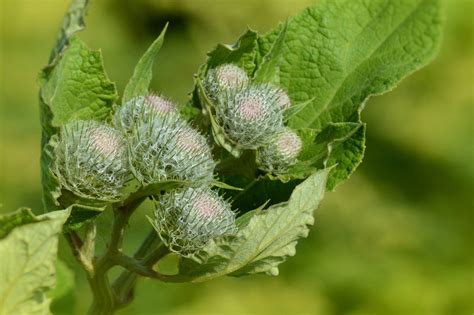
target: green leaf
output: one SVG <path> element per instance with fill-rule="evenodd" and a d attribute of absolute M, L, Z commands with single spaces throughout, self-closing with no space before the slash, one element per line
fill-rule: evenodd
<path fill-rule="evenodd" d="M 188 257 L 183 257 L 180 262 L 180 276 L 188 278 L 193 282 L 200 282 L 208 280 L 224 275 L 241 276 L 250 274 L 261 273 L 272 275 L 278 275 L 278 265 L 295 253 L 295 249 L 298 239 L 306 237 L 309 231 L 308 226 L 314 223 L 313 212 L 318 206 L 324 195 L 327 176 L 330 169 L 325 169 L 314 174 L 295 188 L 288 202 L 274 205 L 265 210 L 257 209 L 251 218 L 247 213 L 244 222 L 240 224 L 241 228 L 235 236 L 228 236 L 215 239 L 209 242 L 203 249 Z"/>
<path fill-rule="evenodd" d="M 282 51 L 283 57 L 280 63 L 280 83 L 289 93 L 294 103 L 301 103 L 314 98 L 290 120 L 290 126 L 296 129 L 306 127 L 321 130 L 329 123 L 336 122 L 359 121 L 358 112 L 370 95 L 380 94 L 390 90 L 403 78 L 432 60 L 439 46 L 441 30 L 439 0 L 374 0 L 370 1 L 354 0 L 326 0 L 294 17 L 289 21 Z M 271 48 L 278 37 L 279 29 L 259 38 L 260 54 L 266 54 Z"/>
<path fill-rule="evenodd" d="M 164 38 L 168 25 L 167 23 L 158 37 L 151 45 L 139 61 L 134 70 L 134 72 L 130 80 L 125 88 L 122 103 L 126 102 L 137 96 L 142 96 L 148 93 L 148 89 L 152 78 L 152 73 L 154 61 L 160 50 L 163 44 Z"/>
<path fill-rule="evenodd" d="M 62 25 L 57 37 L 56 43 L 51 53 L 50 57 L 49 64 L 53 63 L 54 59 L 62 52 L 69 43 L 69 39 L 77 32 L 81 31 L 85 27 L 85 23 L 84 19 L 89 5 L 89 0 L 73 0 L 64 17 Z"/>
<path fill-rule="evenodd" d="M 206 70 L 209 69 L 214 68 L 222 64 L 228 63 L 232 63 L 246 70 L 249 74 L 252 73 L 255 67 L 255 60 L 257 44 L 257 33 L 252 30 L 247 30 L 233 45 L 218 44 L 216 48 L 208 54 L 208 58 Z"/>
<path fill-rule="evenodd" d="M 326 165 L 336 165 L 328 181 L 328 189 L 332 189 L 340 183 L 346 180 L 362 160 L 365 146 L 365 126 L 361 123 L 360 114 L 368 98 L 391 90 L 406 76 L 430 62 L 438 50 L 441 35 L 440 6 L 438 0 L 405 0 L 401 1 L 381 0 L 368 1 L 356 0 L 326 0 L 294 17 L 289 20 L 280 53 L 284 58 L 278 57 L 279 83 L 289 94 L 294 105 L 287 115 L 289 126 L 297 131 L 312 129 L 323 134 L 323 142 L 305 142 L 304 151 L 312 150 L 315 154 L 313 167 L 320 165 L 320 156 L 326 156 Z M 256 60 L 261 63 L 257 67 L 257 73 L 269 63 L 263 56 L 268 56 L 281 39 L 282 25 L 266 35 L 258 38 L 259 50 Z M 339 133 L 334 133 L 334 138 L 327 138 L 327 128 L 332 129 L 338 124 L 356 124 L 357 129 L 346 133 L 341 139 L 341 133 L 351 125 L 339 126 Z M 287 174 L 274 179 L 286 180 L 300 177 L 305 165 L 298 165 Z M 320 148 L 319 152 L 311 149 L 316 147 Z"/>
<path fill-rule="evenodd" d="M 69 210 L 56 211 L 36 217 L 28 210 L 22 209 L 15 213 L 6 215 L 9 219 L 5 220 L 5 216 L 0 216 L 0 230 L 10 230 L 0 241 L 0 290 L 0 314 L 49 314 L 50 298 L 45 294 L 55 286 L 55 270 L 58 241 L 58 236 L 61 231 L 62 226 L 69 214 Z M 6 221 L 10 222 L 8 229 L 3 225 Z M 16 218 L 14 226 L 10 224 L 14 216 Z"/>
<path fill-rule="evenodd" d="M 267 83 L 274 83 L 279 84 L 279 65 L 281 61 L 283 45 L 287 29 L 288 24 L 287 22 L 282 26 L 277 38 L 273 44 L 269 52 L 263 58 L 262 62 L 256 71 L 254 75 L 254 81 L 258 82 Z"/>
<path fill-rule="evenodd" d="M 354 171 L 363 160 L 365 149 L 365 132 L 366 128 L 365 124 L 343 123 L 345 124 L 335 124 L 335 128 L 345 129 L 347 127 L 351 128 L 351 125 L 357 125 L 341 137 L 334 136 L 327 146 L 327 152 L 328 156 L 324 163 L 325 168 L 334 166 L 327 181 L 327 190 L 333 190 L 339 184 L 346 180 Z"/>
<path fill-rule="evenodd" d="M 69 46 L 52 69 L 41 76 L 41 95 L 42 99 L 52 112 L 52 126 L 59 127 L 72 120 L 81 119 L 94 119 L 101 120 L 106 118 L 112 109 L 112 105 L 117 98 L 117 94 L 115 84 L 109 80 L 104 70 L 101 51 L 90 51 L 86 45 L 78 37 L 71 37 Z"/>
<path fill-rule="evenodd" d="M 236 187 L 223 182 L 217 180 L 213 180 L 210 184 L 211 184 L 211 186 L 227 190 L 240 191 L 244 190 L 243 189 L 239 187 Z"/>

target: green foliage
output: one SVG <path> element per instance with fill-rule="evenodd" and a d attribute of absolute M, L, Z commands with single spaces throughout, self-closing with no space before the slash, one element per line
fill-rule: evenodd
<path fill-rule="evenodd" d="M 360 113 L 366 101 L 371 95 L 383 93 L 393 88 L 403 78 L 432 60 L 439 46 L 441 29 L 439 2 L 432 0 L 410 1 L 395 1 L 378 0 L 367 3 L 360 1 L 353 1 L 349 3 L 342 1 L 324 1 L 289 20 L 281 53 L 284 57 L 279 64 L 279 82 L 288 92 L 295 103 L 308 102 L 289 121 L 289 126 L 295 129 L 310 128 L 322 132 L 332 123 L 351 122 L 360 124 Z M 351 145 L 355 150 L 333 150 L 328 146 L 329 160 L 336 161 L 337 165 L 328 182 L 329 190 L 347 179 L 361 161 L 364 153 L 364 131 L 347 136 L 351 138 Z M 272 46 L 282 38 L 276 30 L 258 39 L 259 54 L 264 56 L 272 52 Z"/>
<path fill-rule="evenodd" d="M 148 89 L 152 78 L 152 71 L 154 60 L 158 54 L 163 44 L 164 38 L 168 25 L 166 25 L 159 36 L 152 44 L 139 61 L 135 68 L 134 72 L 130 80 L 125 89 L 122 100 L 123 104 L 138 96 L 142 96 L 148 93 Z"/>
<path fill-rule="evenodd" d="M 49 314 L 50 298 L 44 294 L 55 286 L 56 261 L 58 238 L 62 226 L 69 214 L 70 210 L 57 211 L 36 217 L 29 210 L 21 209 L 14 213 L 1 216 L 0 223 L 9 222 L 8 226 L 2 225 L 2 237 L 0 241 L 0 257 L 4 257 L 0 261 L 0 314 Z"/>
<path fill-rule="evenodd" d="M 72 37 L 68 47 L 58 60 L 56 65 L 41 77 L 42 90 L 41 94 L 43 101 L 47 104 L 52 114 L 51 124 L 55 127 L 59 127 L 72 120 L 83 119 L 96 119 L 100 120 L 106 118 L 111 111 L 112 105 L 117 98 L 117 94 L 114 83 L 109 80 L 105 73 L 103 66 L 102 56 L 99 51 L 91 51 L 78 37 Z"/>
<path fill-rule="evenodd" d="M 154 263 L 171 249 L 164 246 L 153 251 L 154 240 L 147 239 L 134 258 L 122 254 L 121 247 L 124 230 L 133 211 L 148 197 L 159 198 L 163 191 L 190 184 L 184 181 L 156 181 L 137 184 L 138 177 L 118 188 L 127 192 L 121 200 L 106 200 L 107 205 L 86 201 L 57 179 L 52 171 L 61 128 L 69 122 L 82 119 L 106 122 L 111 119 L 118 96 L 115 84 L 106 76 L 101 51 L 92 51 L 74 34 L 83 28 L 88 0 L 75 0 L 69 10 L 48 64 L 40 74 L 40 109 L 42 120 L 42 172 L 45 210 L 50 213 L 36 217 L 27 209 L 0 218 L 0 257 L 16 257 L 0 263 L 1 275 L 8 275 L 0 280 L 0 313 L 48 314 L 50 300 L 44 293 L 54 286 L 57 237 L 61 230 L 70 231 L 81 227 L 106 209 L 113 208 L 115 216 L 110 243 L 105 254 L 99 258 L 94 256 L 95 229 L 86 228 L 86 245 L 74 238 L 69 239 L 76 257 L 88 274 L 95 300 L 91 312 L 109 313 L 130 301 L 116 301 L 106 273 L 117 264 L 133 273 L 170 281 L 203 282 L 223 275 L 240 276 L 254 274 L 278 275 L 278 265 L 294 254 L 298 240 L 307 236 L 314 221 L 313 213 L 322 199 L 326 190 L 331 190 L 348 178 L 363 159 L 365 147 L 365 125 L 361 120 L 361 112 L 368 98 L 393 89 L 401 79 L 430 62 L 439 47 L 440 31 L 439 4 L 437 0 L 404 0 L 396 2 L 387 0 L 361 1 L 327 0 L 302 12 L 263 36 L 249 29 L 234 45 L 218 45 L 208 56 L 207 63 L 199 69 L 190 105 L 198 110 L 184 109 L 214 140 L 213 153 L 221 158 L 217 171 L 218 180 L 210 181 L 212 185 L 231 190 L 230 198 L 242 213 L 237 222 L 238 231 L 204 241 L 190 251 L 181 252 L 178 275 L 161 275 L 152 269 Z M 257 171 L 255 149 L 263 143 L 244 146 L 228 138 L 216 119 L 216 106 L 203 88 L 203 79 L 209 71 L 223 64 L 233 64 L 243 68 L 253 82 L 271 83 L 288 93 L 293 105 L 286 114 L 286 123 L 302 140 L 302 148 L 295 165 L 291 163 L 282 175 Z M 147 94 L 152 77 L 152 67 L 164 41 L 166 26 L 137 64 L 123 95 L 122 104 Z M 67 268 L 60 264 L 58 277 L 61 285 L 49 295 L 60 299 L 68 294 L 73 284 Z M 134 280 L 125 275 L 117 278 L 132 287 L 121 295 L 133 296 Z M 183 161 L 201 153 L 171 145 L 181 151 Z M 128 164 L 145 159 L 145 154 L 132 155 Z M 177 160 L 177 154 L 167 148 L 172 154 L 171 160 Z M 250 132 L 255 134 L 264 130 L 259 127 Z M 201 236 L 190 233 L 192 241 Z M 181 216 L 193 220 L 187 212 Z M 155 125 L 145 125 L 153 130 Z"/>

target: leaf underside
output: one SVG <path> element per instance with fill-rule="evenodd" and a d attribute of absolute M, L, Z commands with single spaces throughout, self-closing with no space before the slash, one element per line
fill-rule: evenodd
<path fill-rule="evenodd" d="M 0 240 L 0 285 L 0 314 L 49 314 L 50 298 L 44 294 L 55 286 L 55 273 L 58 239 L 62 226 L 69 214 L 70 210 L 56 211 L 36 217 L 28 209 L 22 209 L 11 214 L 0 216 L 0 220 L 3 236 Z M 4 225 L 5 221 L 10 224 Z"/>

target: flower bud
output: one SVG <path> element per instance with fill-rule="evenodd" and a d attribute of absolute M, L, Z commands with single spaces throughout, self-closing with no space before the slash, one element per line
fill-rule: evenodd
<path fill-rule="evenodd" d="M 219 236 L 236 233 L 237 229 L 235 223 L 235 215 L 231 208 L 230 204 L 226 201 L 214 191 L 208 188 L 199 187 L 201 188 L 188 188 L 165 194 L 158 200 L 156 204 L 154 225 L 164 243 L 173 251 L 182 254 L 187 254 L 199 249 L 205 245 L 208 241 Z"/>
<path fill-rule="evenodd" d="M 167 180 L 187 180 L 200 183 L 212 181 L 213 176 L 213 172 L 215 165 L 212 156 L 211 150 L 204 136 L 192 128 L 184 121 L 170 117 L 163 120 L 160 117 L 152 116 L 148 121 L 141 121 L 133 127 L 129 139 L 129 152 L 131 159 L 132 171 L 138 180 L 145 184 L 149 184 Z"/>
<path fill-rule="evenodd" d="M 73 121 L 61 128 L 60 139 L 55 150 L 56 157 L 53 171 L 61 184 L 66 189 L 81 197 L 99 200 L 113 200 L 120 196 L 120 191 L 128 177 L 129 173 L 126 145 L 120 133 L 116 130 L 108 126 L 95 121 Z"/>
<path fill-rule="evenodd" d="M 237 91 L 220 95 L 216 110 L 216 116 L 218 124 L 223 127 L 224 131 L 231 140 L 235 142 L 241 147 L 245 149 L 255 149 L 267 143 L 275 133 L 279 129 L 283 126 L 283 113 L 282 108 L 277 104 L 278 99 L 276 91 L 274 88 L 268 85 L 252 85 Z"/>
<path fill-rule="evenodd" d="M 257 154 L 257 162 L 260 168 L 266 171 L 278 173 L 284 172 L 289 166 L 293 165 L 297 162 L 297 158 L 302 148 L 302 142 L 299 136 L 289 128 L 282 128 L 276 135 L 269 144 L 258 149 Z"/>
<path fill-rule="evenodd" d="M 134 124 L 141 120 L 146 120 L 151 116 L 155 116 L 163 118 L 167 116 L 171 116 L 178 117 L 178 110 L 176 104 L 175 104 L 167 98 L 151 93 L 147 95 L 134 98 L 122 105 L 116 112 L 114 116 L 114 124 L 118 128 L 127 132 L 131 129 Z"/>
<path fill-rule="evenodd" d="M 219 93 L 231 90 L 240 89 L 248 83 L 249 79 L 245 71 L 242 69 L 232 64 L 224 64 L 213 69 L 209 70 L 204 82 L 204 84 L 207 93 L 211 98 L 215 99 Z"/>

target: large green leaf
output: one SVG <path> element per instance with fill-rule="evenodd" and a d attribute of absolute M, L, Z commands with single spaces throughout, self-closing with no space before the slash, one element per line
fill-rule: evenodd
<path fill-rule="evenodd" d="M 357 0 L 326 0 L 296 16 L 289 21 L 281 54 L 285 57 L 280 59 L 279 70 L 279 82 L 289 93 L 294 104 L 303 104 L 289 120 L 288 125 L 295 129 L 310 128 L 324 133 L 327 127 L 335 123 L 351 122 L 360 124 L 360 112 L 370 95 L 381 94 L 394 88 L 401 79 L 425 65 L 432 60 L 439 46 L 441 30 L 439 0 L 404 0 L 400 1 L 382 0 L 365 1 Z M 347 179 L 363 158 L 365 137 L 363 128 L 342 142 L 335 138 L 329 141 L 331 144 L 339 143 L 338 150 L 329 145 L 321 148 L 328 156 L 329 163 L 336 166 L 328 182 L 328 189 L 332 189 L 339 183 Z M 282 39 L 279 35 L 281 27 L 258 39 L 260 57 L 269 54 L 276 43 Z"/>
<path fill-rule="evenodd" d="M 0 240 L 0 314 L 49 314 L 49 308 L 50 300 L 45 294 L 55 286 L 55 270 L 58 240 L 58 236 L 70 211 L 66 210 L 56 211 L 36 217 L 28 210 L 22 209 L 14 213 L 5 215 L 0 217 L 0 230 L 7 231 Z"/>
<path fill-rule="evenodd" d="M 164 38 L 167 28 L 168 24 L 167 23 L 161 33 L 148 49 L 139 61 L 135 68 L 134 72 L 130 80 L 125 88 L 122 103 L 124 103 L 133 98 L 137 96 L 141 96 L 145 95 L 148 91 L 149 87 L 152 77 L 152 73 L 154 61 L 160 50 L 163 44 Z"/>
<path fill-rule="evenodd" d="M 309 127 L 320 130 L 330 122 L 358 121 L 358 113 L 368 96 L 385 92 L 391 89 L 404 77 L 428 63 L 434 56 L 439 45 L 440 33 L 440 12 L 438 0 L 373 0 L 369 1 L 355 0 L 326 0 L 294 17 L 288 24 L 282 53 L 285 57 L 280 61 L 280 84 L 288 90 L 293 101 L 299 103 L 312 100 L 290 120 L 290 125 L 295 128 Z M 278 29 L 258 39 L 261 54 L 267 53 L 277 38 Z"/>
<path fill-rule="evenodd" d="M 187 278 L 194 282 L 206 281 L 224 275 L 239 276 L 258 273 L 273 275 L 278 275 L 278 265 L 295 253 L 295 249 L 298 239 L 306 237 L 309 231 L 309 226 L 314 223 L 313 212 L 318 206 L 324 195 L 327 176 L 330 169 L 324 169 L 312 175 L 295 188 L 288 202 L 274 205 L 265 210 L 258 209 L 252 214 L 247 213 L 239 231 L 235 236 L 229 236 L 215 239 L 208 243 L 205 248 L 188 257 L 183 257 L 180 262 L 180 276 Z"/>

